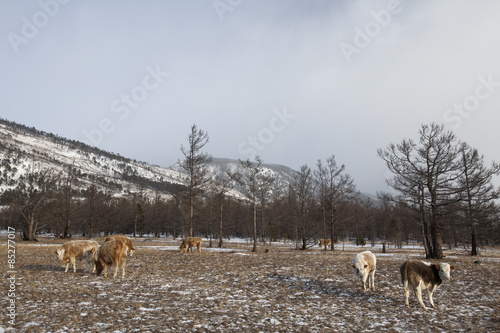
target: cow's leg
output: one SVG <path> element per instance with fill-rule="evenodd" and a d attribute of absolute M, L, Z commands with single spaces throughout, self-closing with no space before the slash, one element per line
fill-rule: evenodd
<path fill-rule="evenodd" d="M 372 279 L 372 288 L 373 290 L 377 289 L 375 287 L 375 270 L 374 270 L 371 275 Z"/>
<path fill-rule="evenodd" d="M 404 290 L 405 300 L 405 304 L 407 308 L 410 308 L 409 303 L 409 292 L 408 281 L 405 281 L 404 284 Z"/>
<path fill-rule="evenodd" d="M 115 271 L 113 277 L 114 278 L 116 278 L 119 266 L 120 266 L 120 260 L 119 260 L 113 264 L 115 264 Z"/>
<path fill-rule="evenodd" d="M 65 273 L 67 272 L 69 267 L 70 262 L 69 260 L 66 264 Z"/>
<path fill-rule="evenodd" d="M 125 268 L 126 264 L 125 257 L 122 261 L 122 278 L 126 277 L 125 276 Z"/>
<path fill-rule="evenodd" d="M 76 261 L 74 257 L 72 257 L 71 260 L 73 267 L 74 273 L 76 273 L 76 268 L 75 261 Z"/>
<path fill-rule="evenodd" d="M 430 303 L 433 308 L 435 308 L 435 305 L 433 301 L 433 296 L 432 298 L 433 294 L 434 288 L 432 287 L 428 289 L 428 294 Z"/>
<path fill-rule="evenodd" d="M 362 281 L 363 292 L 366 292 L 366 281 L 364 278 Z"/>
<path fill-rule="evenodd" d="M 422 290 L 421 286 L 422 282 L 420 282 L 418 286 L 415 289 L 415 294 L 420 304 L 424 310 L 428 310 L 427 309 L 424 303 L 423 304 L 422 295 Z"/>

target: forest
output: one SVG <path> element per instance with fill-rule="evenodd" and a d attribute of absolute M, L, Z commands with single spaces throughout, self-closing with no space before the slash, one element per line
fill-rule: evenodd
<path fill-rule="evenodd" d="M 235 172 L 217 176 L 209 172 L 210 155 L 203 151 L 209 140 L 207 133 L 193 125 L 185 146 L 180 148 L 184 158 L 182 164 L 186 177 L 186 185 L 174 187 L 155 183 L 156 197 L 150 198 L 139 192 L 127 197 L 116 197 L 112 190 L 99 190 L 95 183 L 82 190 L 77 190 L 78 170 L 69 168 L 62 174 L 47 169 L 30 171 L 15 188 L 4 191 L 0 197 L 0 218 L 1 228 L 13 227 L 20 232 L 25 240 L 34 241 L 39 233 L 50 234 L 60 238 L 105 236 L 109 234 L 122 233 L 138 237 L 168 237 L 179 238 L 196 235 L 208 238 L 210 247 L 223 247 L 225 241 L 234 238 L 242 238 L 254 243 L 253 251 L 269 242 L 288 241 L 299 251 L 315 245 L 319 239 L 331 239 L 333 244 L 324 250 L 335 250 L 348 240 L 360 245 L 381 243 L 385 246 L 400 247 L 404 244 L 416 243 L 423 244 L 428 258 L 443 258 L 442 247 L 463 247 L 476 256 L 480 247 L 500 244 L 500 213 L 498 201 L 500 190 L 493 185 L 492 179 L 500 174 L 500 165 L 494 162 L 487 167 L 481 154 L 475 149 L 457 139 L 453 132 L 445 130 L 443 126 L 433 123 L 420 126 L 418 142 L 407 138 L 396 144 L 391 143 L 376 152 L 385 161 L 393 176 L 386 180 L 394 192 L 389 193 L 377 192 L 378 202 L 360 199 L 354 180 L 332 154 L 326 161 L 318 160 L 314 167 L 302 166 L 287 187 L 277 187 L 271 174 L 263 172 L 263 161 L 257 156 L 254 161 L 240 160 L 241 167 Z M 236 188 L 245 196 L 240 198 L 229 193 Z M 1 170 L 11 167 L 2 163 Z M 152 185 L 144 182 L 144 188 Z"/>

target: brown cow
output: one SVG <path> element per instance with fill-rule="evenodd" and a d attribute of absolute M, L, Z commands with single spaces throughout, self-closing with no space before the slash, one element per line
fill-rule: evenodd
<path fill-rule="evenodd" d="M 112 239 L 120 240 L 120 241 L 124 242 L 127 247 L 127 254 L 131 256 L 132 256 L 135 251 L 135 249 L 130 238 L 124 235 L 111 235 L 105 238 L 105 242 L 106 242 Z"/>
<path fill-rule="evenodd" d="M 96 274 L 100 275 L 104 268 L 104 277 L 107 277 L 108 273 L 108 266 L 110 270 L 112 265 L 115 265 L 115 270 L 113 278 L 116 278 L 119 266 L 122 266 L 122 279 L 125 275 L 125 264 L 127 253 L 128 246 L 120 240 L 112 239 L 103 244 L 99 249 L 98 258 L 96 262 Z"/>
<path fill-rule="evenodd" d="M 331 239 L 321 239 L 317 241 L 319 242 L 318 243 L 319 247 L 324 248 L 326 244 L 326 246 L 331 246 Z"/>
<path fill-rule="evenodd" d="M 202 253 L 201 252 L 202 238 L 200 237 L 186 237 L 186 238 L 182 240 L 182 242 L 180 246 L 180 253 L 191 251 L 192 253 L 192 249 L 195 245 L 198 249 L 198 252 Z"/>
<path fill-rule="evenodd" d="M 427 289 L 430 303 L 432 307 L 435 307 L 432 296 L 434 291 L 444 282 L 451 280 L 451 272 L 454 268 L 454 266 L 447 263 L 433 264 L 417 260 L 410 260 L 403 263 L 400 269 L 403 286 L 404 286 L 405 302 L 406 307 L 410 309 L 409 302 L 409 289 L 412 288 L 420 304 L 425 311 L 427 308 L 424 304 L 422 298 L 422 291 Z"/>
<path fill-rule="evenodd" d="M 56 250 L 54 252 L 62 262 L 66 263 L 66 267 L 65 272 L 67 272 L 69 267 L 70 262 L 72 263 L 74 272 L 76 272 L 75 260 L 85 260 L 87 264 L 86 266 L 86 270 L 90 270 L 90 265 L 93 265 L 93 272 L 96 269 L 94 263 L 96 259 L 99 246 L 97 242 L 92 240 L 73 240 L 63 244 Z"/>

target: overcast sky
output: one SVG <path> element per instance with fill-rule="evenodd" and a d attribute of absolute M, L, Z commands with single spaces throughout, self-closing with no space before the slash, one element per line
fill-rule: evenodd
<path fill-rule="evenodd" d="M 384 179 L 390 175 L 383 161 L 377 156 L 376 149 L 409 138 L 417 139 L 421 124 L 435 122 L 445 126 L 484 155 L 487 162 L 500 161 L 500 1 L 305 1 L 301 0 L 107 1 L 48 0 L 30 1 L 0 1 L 0 102 L 0 117 L 68 138 L 78 140 L 124 156 L 167 167 L 182 158 L 180 146 L 185 145 L 192 124 L 209 133 L 210 141 L 205 151 L 215 157 L 247 159 L 257 154 L 267 163 L 282 164 L 298 170 L 304 163 L 314 169 L 318 159 L 325 161 L 332 153 L 354 179 L 359 190 L 375 194 L 378 190 L 387 190 Z"/>

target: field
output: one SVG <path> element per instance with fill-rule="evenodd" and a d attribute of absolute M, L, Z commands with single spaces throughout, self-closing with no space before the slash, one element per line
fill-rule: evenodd
<path fill-rule="evenodd" d="M 350 245 L 342 252 L 342 244 L 336 246 L 338 250 L 325 252 L 316 247 L 306 251 L 297 251 L 292 244 L 260 245 L 258 253 L 250 253 L 251 245 L 244 242 L 226 243 L 224 249 L 204 247 L 202 253 L 178 254 L 179 240 L 165 239 L 134 239 L 136 251 L 133 257 L 127 257 L 127 277 L 114 279 L 83 272 L 84 262 L 77 262 L 77 272 L 64 273 L 64 268 L 53 252 L 60 241 L 42 237 L 38 243 L 16 242 L 15 326 L 9 325 L 6 308 L 10 300 L 8 282 L 1 290 L 3 308 L 1 332 L 298 332 L 500 332 L 500 249 L 482 249 L 479 257 L 471 258 L 464 249 L 445 250 L 446 262 L 456 265 L 450 282 L 442 285 L 434 294 L 435 307 L 426 312 L 419 306 L 414 295 L 410 295 L 410 309 L 405 308 L 398 266 L 408 258 L 423 258 L 420 247 L 390 248 L 384 255 L 379 248 L 364 247 L 377 255 L 376 290 L 363 293 L 360 280 L 355 278 L 351 266 L 353 256 L 363 248 Z M 7 262 L 7 238 L 2 237 L 0 255 Z M 430 307 L 426 291 L 423 302 Z M 2 274 L 5 282 L 8 276 L 6 270 Z"/>

